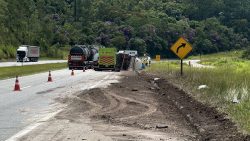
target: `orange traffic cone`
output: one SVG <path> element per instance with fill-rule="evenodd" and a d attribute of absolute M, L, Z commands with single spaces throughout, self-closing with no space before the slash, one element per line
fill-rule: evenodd
<path fill-rule="evenodd" d="M 72 68 L 71 76 L 74 76 L 74 70 Z"/>
<path fill-rule="evenodd" d="M 48 80 L 48 82 L 52 82 L 51 71 L 49 71 Z"/>
<path fill-rule="evenodd" d="M 21 91 L 19 83 L 18 76 L 16 76 L 15 86 L 14 87 L 14 91 Z"/>

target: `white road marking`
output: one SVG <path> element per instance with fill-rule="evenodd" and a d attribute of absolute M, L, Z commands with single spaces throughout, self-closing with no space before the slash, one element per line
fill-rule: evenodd
<path fill-rule="evenodd" d="M 94 85 L 89 88 L 90 89 L 91 89 L 95 88 L 103 82 L 108 80 L 106 79 L 108 79 L 112 76 L 108 75 L 106 76 L 101 80 L 99 81 Z"/>
<path fill-rule="evenodd" d="M 104 81 L 105 80 L 101 80 L 99 81 L 94 85 L 89 88 L 92 89 L 96 87 Z"/>
<path fill-rule="evenodd" d="M 63 110 L 59 110 L 59 111 L 52 113 L 51 113 L 45 117 L 40 120 L 37 121 L 37 122 L 30 125 L 26 127 L 21 131 L 16 134 L 5 141 L 17 141 L 23 137 L 28 134 L 39 126 L 40 126 L 46 122 L 44 121 L 48 121 L 51 118 L 55 116 L 57 114 Z M 98 81 L 92 85 L 89 89 L 92 89 L 98 87 L 100 85 L 101 85 L 110 78 L 110 75 L 107 74 L 104 78 L 99 81 Z M 31 87 L 33 86 L 26 86 L 21 89 L 26 89 Z M 49 84 L 48 82 L 44 82 L 43 84 Z"/>
<path fill-rule="evenodd" d="M 32 87 L 30 86 L 24 86 L 26 87 L 21 87 L 22 90 L 25 89 Z"/>
<path fill-rule="evenodd" d="M 21 131 L 16 134 L 5 141 L 16 141 L 30 132 L 39 126 L 45 123 L 45 121 L 47 121 L 51 118 L 55 116 L 57 114 L 63 110 L 59 110 L 59 111 L 52 113 L 49 114 L 45 117 L 40 120 L 36 123 L 32 124 L 24 129 L 24 130 Z"/>

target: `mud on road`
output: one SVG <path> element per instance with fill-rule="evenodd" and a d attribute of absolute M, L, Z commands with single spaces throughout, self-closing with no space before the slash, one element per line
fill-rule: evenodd
<path fill-rule="evenodd" d="M 121 141 L 134 140 L 153 140 L 157 141 L 172 140 L 176 141 L 205 140 L 211 140 L 246 141 L 250 138 L 239 133 L 236 126 L 231 122 L 222 114 L 217 113 L 215 109 L 202 104 L 189 97 L 186 93 L 170 84 L 165 79 L 154 80 L 154 76 L 144 74 L 138 75 L 131 72 L 124 72 L 120 83 L 113 83 L 107 88 L 96 88 L 86 91 L 80 92 L 72 96 L 56 99 L 61 103 L 66 105 L 66 109 L 59 113 L 56 117 L 52 119 L 39 130 L 33 132 L 33 135 L 22 138 L 22 140 L 91 140 L 117 140 Z M 46 127 L 47 137 L 35 135 L 44 131 Z"/>

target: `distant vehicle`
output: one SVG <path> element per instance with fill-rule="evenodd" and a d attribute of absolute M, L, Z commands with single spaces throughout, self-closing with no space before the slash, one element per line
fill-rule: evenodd
<path fill-rule="evenodd" d="M 98 64 L 94 66 L 94 70 L 98 71 L 105 70 L 120 71 L 120 64 L 117 59 L 117 55 L 116 52 L 117 54 L 116 48 L 100 48 L 99 51 L 99 55 Z"/>
<path fill-rule="evenodd" d="M 129 56 L 133 57 L 138 56 L 138 52 L 135 50 L 120 50 L 118 53 L 128 54 Z"/>
<path fill-rule="evenodd" d="M 17 50 L 17 53 L 16 58 L 17 62 L 37 62 L 40 55 L 40 47 L 36 46 L 25 45 L 21 45 Z"/>
<path fill-rule="evenodd" d="M 68 66 L 70 70 L 73 69 L 80 70 L 94 68 L 92 67 L 96 64 L 97 66 L 98 58 L 98 52 L 99 48 L 98 46 L 90 45 L 74 45 L 71 49 L 69 54 L 68 57 Z"/>

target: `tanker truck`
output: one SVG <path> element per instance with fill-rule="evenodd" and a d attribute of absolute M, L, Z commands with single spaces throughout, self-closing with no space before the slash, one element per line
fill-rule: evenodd
<path fill-rule="evenodd" d="M 98 52 L 99 48 L 98 46 L 90 45 L 74 45 L 71 49 L 68 56 L 68 66 L 71 71 L 71 69 L 80 70 L 93 68 L 94 64 L 97 64 L 98 60 Z"/>

